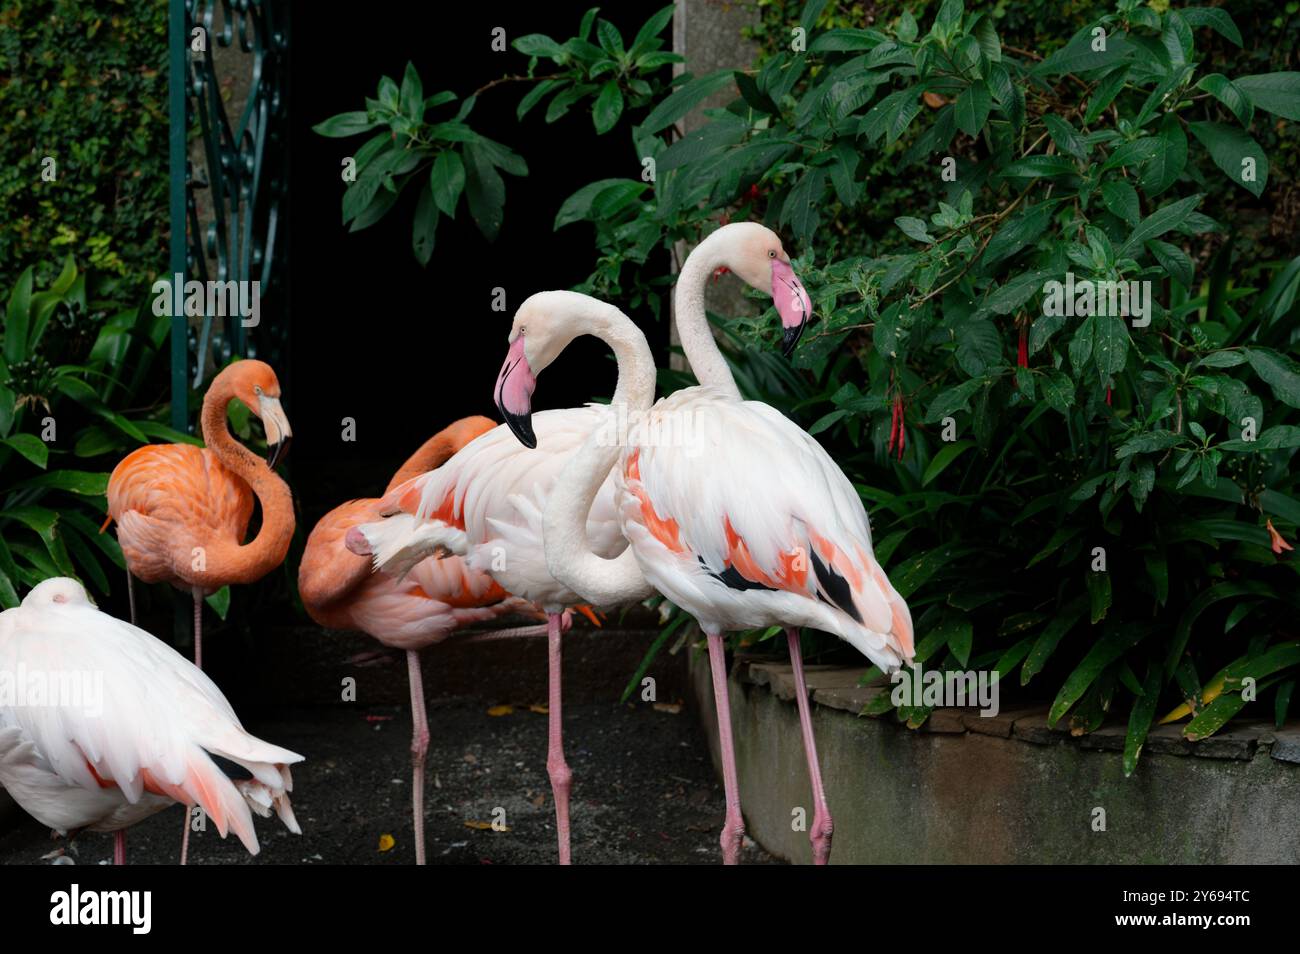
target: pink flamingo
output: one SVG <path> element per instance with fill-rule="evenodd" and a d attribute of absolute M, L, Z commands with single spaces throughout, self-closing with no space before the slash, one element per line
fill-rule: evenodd
<path fill-rule="evenodd" d="M 194 662 L 202 668 L 201 625 L 203 599 L 227 584 L 256 582 L 283 562 L 295 529 L 292 497 L 288 486 L 272 470 L 288 446 L 292 433 L 280 403 L 280 387 L 274 371 L 264 362 L 246 359 L 227 366 L 213 379 L 202 405 L 201 426 L 206 448 L 185 444 L 151 444 L 138 448 L 116 465 L 107 487 L 108 517 L 104 526 L 117 522 L 117 535 L 127 562 L 132 621 L 135 617 L 133 576 L 148 583 L 166 582 L 192 595 L 194 610 Z M 264 423 L 270 453 L 265 464 L 231 437 L 226 424 L 227 406 L 237 397 Z M 256 538 L 246 545 L 243 541 L 252 515 L 254 495 L 262 507 L 262 523 Z"/>
<path fill-rule="evenodd" d="M 376 499 L 359 499 L 340 505 L 321 519 L 309 535 L 300 566 L 298 584 L 305 609 L 316 622 L 331 629 L 364 631 L 385 645 L 406 651 L 413 721 L 413 811 L 417 865 L 426 864 L 423 809 L 424 773 L 429 733 L 421 670 L 421 649 L 442 641 L 463 626 L 513 613 L 530 613 L 532 605 L 510 596 L 487 574 L 469 569 L 459 557 L 424 559 L 400 580 L 385 573 L 372 573 L 369 560 L 348 551 L 343 543 L 349 529 L 362 523 L 380 519 Z M 403 465 L 389 483 L 386 493 L 409 479 L 441 466 L 471 440 L 497 426 L 486 417 L 468 417 L 453 423 L 428 440 Z M 508 635 L 540 635 L 546 633 L 544 626 L 483 634 L 498 638 Z"/>
<path fill-rule="evenodd" d="M 718 718 L 727 808 L 721 842 L 725 864 L 736 864 L 743 831 L 725 669 L 724 632 L 777 625 L 785 627 L 816 811 L 810 834 L 816 864 L 828 861 L 833 827 L 813 737 L 799 641 L 799 627 L 810 626 L 839 635 L 887 672 L 897 668 L 914 653 L 910 611 L 873 556 L 867 514 L 850 481 L 815 440 L 769 405 L 737 399 L 717 388 L 687 388 L 653 405 L 655 367 L 645 338 L 632 322 L 613 306 L 535 309 L 530 298 L 515 319 L 506 367 L 526 385 L 506 392 L 507 420 L 525 444 L 533 438 L 528 423 L 534 379 L 576 335 L 593 333 L 611 346 L 619 362 L 619 377 L 635 383 L 623 392 L 630 429 L 619 442 L 594 435 L 573 458 L 545 512 L 543 530 L 550 573 L 592 602 L 616 603 L 624 592 L 640 593 L 646 582 L 696 618 L 707 637 Z M 592 552 L 583 535 L 583 518 L 597 492 L 604 493 L 611 467 L 615 468 L 621 528 L 631 546 L 616 560 Z M 765 248 L 774 274 L 789 270 L 778 242 Z M 808 314 L 806 292 L 794 285 L 803 313 Z"/>
<path fill-rule="evenodd" d="M 116 521 L 118 538 L 126 561 L 131 620 L 136 621 L 133 576 L 148 583 L 165 582 L 192 595 L 193 605 L 194 664 L 202 669 L 202 608 L 204 598 L 227 584 L 256 582 L 284 561 L 296 526 L 291 492 L 272 469 L 292 439 L 290 427 L 281 405 L 279 381 L 269 364 L 252 359 L 230 364 L 213 379 L 202 404 L 201 426 L 206 448 L 185 444 L 143 445 L 119 462 L 110 476 L 107 491 L 108 515 L 103 528 Z M 265 463 L 231 437 L 226 422 L 227 406 L 237 397 L 263 422 L 270 453 Z M 244 544 L 255 495 L 262 508 L 261 526 L 253 541 Z M 185 865 L 191 827 L 187 816 L 180 862 Z"/>
<path fill-rule="evenodd" d="M 549 574 L 541 537 L 541 518 L 546 498 L 569 457 L 603 418 L 604 409 L 588 407 L 539 412 L 532 421 L 547 443 L 542 450 L 522 448 L 506 426 L 498 426 L 471 441 L 442 466 L 392 489 L 374 509 L 385 518 L 351 528 L 346 535 L 346 546 L 355 553 L 372 556 L 377 569 L 397 576 L 432 555 L 449 552 L 462 555 L 468 569 L 488 574 L 506 592 L 542 609 L 547 619 L 549 694 L 547 767 L 555 801 L 559 863 L 571 863 L 569 801 L 573 776 L 563 754 L 560 639 L 566 623 L 566 609 L 580 602 L 576 594 Z M 627 545 L 618 527 L 611 482 L 592 508 L 588 529 L 597 551 L 613 557 Z M 620 378 L 616 398 L 628 387 Z"/>
<path fill-rule="evenodd" d="M 18 607 L 0 613 L 0 671 L 46 682 L 49 694 L 42 704 L 0 705 L 0 784 L 35 819 L 64 835 L 84 829 L 115 833 L 114 864 L 125 864 L 125 829 L 173 804 L 200 805 L 217 826 L 222 837 L 232 830 L 253 856 L 260 852 L 250 812 L 266 817 L 273 809 L 291 832 L 301 834 L 288 798 L 293 786 L 289 767 L 303 757 L 248 734 L 220 690 L 201 670 L 149 633 L 97 610 L 78 581 L 53 577 L 35 586 Z"/>

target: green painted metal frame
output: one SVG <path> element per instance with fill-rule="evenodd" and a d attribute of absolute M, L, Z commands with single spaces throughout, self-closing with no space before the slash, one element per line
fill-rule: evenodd
<path fill-rule="evenodd" d="M 225 316 L 217 327 L 216 316 L 205 315 L 197 335 L 193 335 L 185 315 L 174 315 L 171 330 L 172 425 L 181 431 L 189 428 L 188 388 L 202 386 L 210 350 L 218 367 L 234 356 L 265 356 L 275 361 L 287 343 L 285 255 L 275 242 L 282 225 L 280 211 L 286 185 L 287 116 L 288 0 L 169 0 L 170 136 L 170 274 L 209 281 L 208 259 L 215 261 L 214 281 L 260 281 L 262 300 L 272 299 L 278 320 L 249 335 L 238 316 Z M 213 55 L 215 47 L 232 48 L 237 40 L 239 51 L 251 58 L 251 80 L 245 105 L 233 125 L 227 115 Z M 189 160 L 188 139 L 193 124 L 197 124 L 204 155 L 203 169 L 198 176 Z M 212 213 L 208 222 L 201 221 L 195 189 L 209 188 Z M 205 29 L 205 49 L 197 57 L 191 53 L 192 32 L 197 25 Z M 222 14 L 219 29 L 215 18 L 219 6 Z"/>

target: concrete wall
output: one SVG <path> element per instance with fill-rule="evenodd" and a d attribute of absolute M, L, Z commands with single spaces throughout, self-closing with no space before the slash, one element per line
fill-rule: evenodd
<path fill-rule="evenodd" d="M 852 689 L 859 671 L 813 669 L 808 672 L 813 721 L 834 828 L 833 863 L 1297 863 L 1300 854 L 1300 731 L 1273 732 L 1265 724 L 1249 724 L 1195 746 L 1182 740 L 1177 726 L 1162 727 L 1150 740 L 1133 777 L 1125 779 L 1121 768 L 1122 725 L 1079 739 L 1048 728 L 1042 710 L 1007 712 L 989 721 L 970 711 L 937 711 L 930 731 L 909 731 L 889 716 L 876 720 L 855 714 L 875 690 Z M 733 668 L 729 686 L 742 800 L 749 835 L 770 852 L 801 864 L 812 860 L 807 835 L 792 830 L 792 809 L 803 806 L 812 824 L 810 789 L 788 665 L 751 665 L 742 659 Z M 707 656 L 692 652 L 690 667 L 694 699 L 718 764 L 715 714 Z M 1096 808 L 1105 809 L 1106 831 L 1093 830 Z"/>

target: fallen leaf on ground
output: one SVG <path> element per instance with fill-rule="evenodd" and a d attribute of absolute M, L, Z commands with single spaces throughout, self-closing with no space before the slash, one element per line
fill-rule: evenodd
<path fill-rule="evenodd" d="M 544 715 L 549 714 L 549 708 L 544 705 L 533 704 L 529 706 L 529 711 L 538 714 L 542 714 Z"/>
<path fill-rule="evenodd" d="M 943 96 L 933 92 L 927 92 L 923 94 L 923 100 L 927 106 L 933 109 L 939 109 L 949 101 Z"/>
<path fill-rule="evenodd" d="M 463 822 L 465 827 L 475 830 L 482 831 L 492 831 L 509 832 L 511 829 L 507 826 L 496 827 L 493 823 L 474 820 L 467 820 Z"/>
<path fill-rule="evenodd" d="M 513 706 L 507 704 L 491 706 L 487 711 L 487 716 L 497 717 L 509 715 L 514 711 Z"/>
<path fill-rule="evenodd" d="M 682 707 L 682 703 L 653 703 L 654 710 L 671 714 L 680 714 Z"/>
<path fill-rule="evenodd" d="M 384 853 L 390 851 L 395 845 L 395 840 L 391 834 L 382 834 L 379 839 L 379 852 Z"/>

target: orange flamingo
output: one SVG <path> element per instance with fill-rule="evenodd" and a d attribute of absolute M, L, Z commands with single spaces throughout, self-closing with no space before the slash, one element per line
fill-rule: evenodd
<path fill-rule="evenodd" d="M 401 577 L 371 572 L 370 560 L 349 551 L 343 542 L 351 527 L 379 519 L 378 499 L 360 499 L 344 503 L 323 517 L 309 535 L 299 570 L 299 592 L 309 616 L 326 628 L 364 631 L 385 645 L 406 651 L 412 711 L 413 812 L 417 866 L 425 864 L 423 789 L 429 734 L 421 671 L 421 650 L 445 639 L 462 626 L 514 613 L 535 613 L 529 602 L 509 595 L 486 573 L 468 568 L 460 557 L 426 558 Z M 439 467 L 466 444 L 497 425 L 483 416 L 460 419 L 426 441 L 392 478 L 384 494 L 418 475 Z M 501 638 L 545 634 L 545 628 L 540 626 L 468 636 L 463 639 Z"/>
<path fill-rule="evenodd" d="M 201 428 L 206 448 L 185 444 L 146 445 L 132 452 L 115 467 L 107 487 L 108 515 L 103 528 L 114 522 L 126 562 L 132 623 L 135 619 L 133 576 L 147 583 L 166 582 L 193 595 L 194 664 L 202 669 L 201 623 L 203 599 L 227 584 L 256 582 L 284 561 L 295 527 L 291 491 L 272 469 L 288 447 L 292 434 L 280 401 L 280 385 L 272 367 L 258 360 L 243 360 L 227 366 L 212 381 L 202 405 Z M 266 463 L 231 437 L 226 422 L 228 405 L 236 396 L 262 421 L 269 449 Z M 253 541 L 244 544 L 255 495 L 262 508 L 261 526 Z M 190 826 L 187 814 L 180 863 L 185 864 Z"/>

